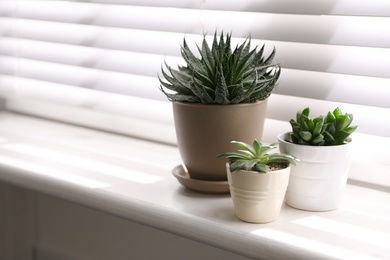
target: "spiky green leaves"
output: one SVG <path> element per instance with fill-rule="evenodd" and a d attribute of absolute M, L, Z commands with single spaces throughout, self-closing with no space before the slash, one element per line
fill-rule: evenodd
<path fill-rule="evenodd" d="M 222 154 L 218 155 L 218 157 L 224 157 L 228 159 L 230 166 L 230 171 L 232 172 L 238 170 L 256 171 L 265 173 L 269 171 L 269 164 L 273 163 L 277 163 L 294 164 L 298 160 L 294 157 L 290 155 L 286 154 L 275 153 L 269 154 L 268 152 L 276 148 L 276 143 L 272 144 L 268 146 L 262 145 L 258 140 L 254 140 L 252 146 L 246 143 L 238 141 L 232 141 L 231 143 L 243 148 L 234 152 L 229 152 Z"/>
<path fill-rule="evenodd" d="M 351 126 L 353 119 L 353 114 L 342 114 L 339 108 L 337 108 L 332 112 L 327 113 L 326 117 L 322 115 L 313 119 L 309 118 L 310 108 L 308 107 L 298 112 L 296 116 L 296 120 L 292 119 L 290 121 L 292 129 L 291 138 L 293 143 L 305 145 L 327 146 L 343 144 L 351 140 L 349 136 L 356 130 L 357 126 Z"/>
<path fill-rule="evenodd" d="M 274 63 L 275 48 L 268 57 L 264 57 L 264 45 L 260 48 L 257 47 L 251 50 L 251 38 L 247 39 L 233 50 L 231 46 L 231 34 L 223 34 L 218 38 L 215 32 L 211 49 L 206 40 L 206 34 L 203 39 L 201 47 L 197 46 L 197 50 L 199 53 L 199 58 L 191 51 L 185 39 L 181 48 L 181 54 L 187 66 L 181 66 L 176 70 L 165 64 L 166 70 L 162 69 L 162 74 L 165 80 L 160 79 L 160 89 L 167 97 L 171 101 L 212 104 L 220 104 L 224 105 L 228 104 L 249 103 L 268 98 L 275 86 L 280 75 L 280 66 Z"/>

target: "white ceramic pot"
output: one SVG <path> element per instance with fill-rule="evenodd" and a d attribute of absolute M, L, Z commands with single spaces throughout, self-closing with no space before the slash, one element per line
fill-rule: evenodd
<path fill-rule="evenodd" d="M 278 136 L 280 152 L 290 154 L 301 160 L 291 170 L 289 185 L 286 194 L 285 203 L 292 207 L 304 210 L 315 211 L 327 211 L 337 209 L 341 202 L 343 195 L 344 188 L 347 182 L 351 155 L 351 143 L 333 146 L 319 146 L 299 145 L 291 142 L 290 133 L 285 133 Z"/>
<path fill-rule="evenodd" d="M 228 163 L 227 166 L 228 180 L 236 216 L 243 221 L 255 223 L 264 223 L 271 222 L 277 219 L 279 215 L 284 199 L 289 180 L 290 170 L 290 166 L 281 170 L 265 173 L 261 173 L 253 171 L 247 171 L 241 170 L 230 172 L 229 165 Z"/>

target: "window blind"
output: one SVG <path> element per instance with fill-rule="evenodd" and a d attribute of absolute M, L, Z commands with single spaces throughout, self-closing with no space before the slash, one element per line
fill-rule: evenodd
<path fill-rule="evenodd" d="M 250 35 L 256 45 L 265 43 L 268 49 L 276 48 L 276 59 L 283 68 L 279 84 L 270 98 L 267 117 L 279 120 L 288 120 L 295 115 L 295 111 L 311 105 L 314 114 L 320 114 L 339 106 L 343 112 L 353 113 L 360 132 L 390 137 L 390 127 L 390 2 L 386 0 L 325 0 L 321 1 L 255 0 L 227 1 L 217 0 L 150 1 L 134 0 L 90 0 L 86 1 L 0 1 L 0 95 L 7 100 L 7 108 L 11 110 L 104 129 L 167 142 L 174 143 L 174 138 L 166 137 L 173 122 L 170 104 L 159 90 L 158 74 L 164 61 L 171 65 L 181 63 L 180 48 L 184 36 L 192 47 L 201 40 L 203 33 L 213 34 L 216 29 L 220 32 L 231 32 L 237 43 Z M 103 116 L 109 116 L 111 121 L 102 120 Z"/>

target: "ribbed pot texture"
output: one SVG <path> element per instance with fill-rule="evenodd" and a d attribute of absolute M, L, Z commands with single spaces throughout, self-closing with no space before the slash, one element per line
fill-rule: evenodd
<path fill-rule="evenodd" d="M 232 198 L 236 216 L 243 221 L 255 223 L 264 223 L 271 222 L 277 219 L 279 215 L 284 199 L 288 184 L 291 166 L 281 170 L 264 173 L 260 173 L 252 171 L 247 171 L 241 170 L 230 172 L 229 168 L 229 164 L 227 164 L 227 168 L 230 191 Z"/>
<path fill-rule="evenodd" d="M 286 204 L 292 207 L 304 210 L 313 211 L 327 211 L 337 209 L 341 203 L 349 172 L 352 148 L 350 143 L 333 146 L 319 146 L 299 145 L 291 142 L 290 133 L 286 133 L 278 136 L 279 144 L 279 148 L 281 152 L 290 154 L 301 160 L 294 168 L 292 166 L 289 184 L 286 195 Z"/>
<path fill-rule="evenodd" d="M 189 174 L 192 179 L 213 181 L 227 181 L 227 175 L 225 165 L 226 159 L 220 158 L 216 158 L 217 155 L 229 151 L 234 151 L 236 148 L 229 142 L 236 140 L 252 143 L 254 139 L 261 140 L 263 131 L 267 105 L 267 100 L 252 103 L 229 105 L 211 105 L 187 103 L 173 102 L 173 107 L 174 117 L 178 146 L 182 160 L 187 169 Z"/>

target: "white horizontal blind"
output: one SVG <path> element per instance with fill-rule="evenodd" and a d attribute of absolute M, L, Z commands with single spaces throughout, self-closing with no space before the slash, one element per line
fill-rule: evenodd
<path fill-rule="evenodd" d="M 165 141 L 161 131 L 141 131 L 137 126 L 142 125 L 149 129 L 149 122 L 157 122 L 160 130 L 172 124 L 171 106 L 158 88 L 158 75 L 164 61 L 172 65 L 181 62 L 180 45 L 185 35 L 189 43 L 199 43 L 203 32 L 213 34 L 215 30 L 233 33 L 234 41 L 240 41 L 250 35 L 256 44 L 265 42 L 270 50 L 275 45 L 277 52 L 277 61 L 283 66 L 280 82 L 270 99 L 268 117 L 280 120 L 288 120 L 295 115 L 295 111 L 310 105 L 314 114 L 323 113 L 338 106 L 345 112 L 353 113 L 360 132 L 390 136 L 390 14 L 390 0 L 326 0 L 322 1 L 256 0 L 225 1 L 221 0 L 146 1 L 139 0 L 91 0 L 87 1 L 0 1 L 0 95 L 7 98 L 9 109 L 130 134 L 174 143 L 172 137 Z M 101 121 L 103 115 L 114 116 L 111 125 Z"/>

